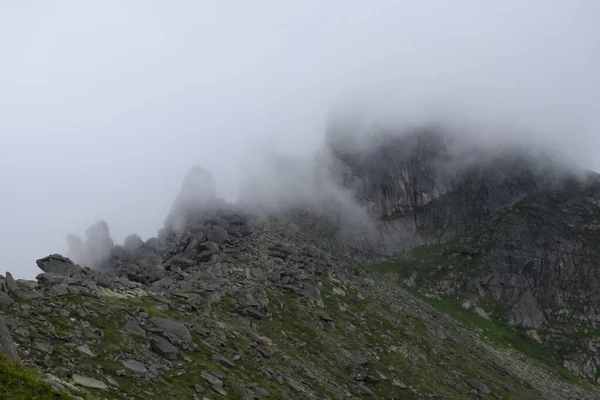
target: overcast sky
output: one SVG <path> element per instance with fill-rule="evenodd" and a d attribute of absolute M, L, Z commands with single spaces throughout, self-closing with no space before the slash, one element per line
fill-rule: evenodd
<path fill-rule="evenodd" d="M 408 120 L 463 117 L 485 130 L 497 125 L 515 132 L 530 132 L 544 141 L 555 143 L 588 167 L 599 169 L 600 85 L 600 4 L 597 0 L 457 1 L 410 0 L 194 1 L 86 1 L 0 0 L 0 211 L 4 225 L 0 236 L 1 268 L 30 279 L 38 273 L 34 260 L 54 252 L 65 252 L 66 232 L 81 233 L 98 218 L 107 220 L 117 243 L 134 231 L 144 238 L 155 235 L 161 226 L 189 165 L 200 164 L 212 171 L 225 198 L 235 198 L 242 156 L 251 157 L 266 143 L 292 153 L 308 153 L 321 144 L 326 113 L 334 107 L 366 108 L 379 117 L 401 124 Z"/>

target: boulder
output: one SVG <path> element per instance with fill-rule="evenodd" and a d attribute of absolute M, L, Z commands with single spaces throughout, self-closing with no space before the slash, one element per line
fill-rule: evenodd
<path fill-rule="evenodd" d="M 53 254 L 44 258 L 36 260 L 36 263 L 40 269 L 44 272 L 62 276 L 69 276 L 78 274 L 82 273 L 82 268 L 72 262 L 70 259 L 58 254 Z"/>
<path fill-rule="evenodd" d="M 64 296 L 69 294 L 70 293 L 69 288 L 70 290 L 69 285 L 63 283 L 56 285 L 55 285 L 51 287 L 49 293 L 50 293 L 57 296 Z"/>
<path fill-rule="evenodd" d="M 140 362 L 136 360 L 130 359 L 126 360 L 123 360 L 122 363 L 125 367 L 133 371 L 141 374 L 145 374 L 148 371 L 146 367 Z"/>
<path fill-rule="evenodd" d="M 63 281 L 68 278 L 66 277 L 61 275 L 57 275 L 53 273 L 45 273 L 45 272 L 36 276 L 36 279 L 40 285 L 45 286 L 50 286 L 59 284 L 63 283 Z"/>
<path fill-rule="evenodd" d="M 0 293 L 0 308 L 5 308 L 10 307 L 13 303 L 13 301 L 7 293 L 1 292 Z"/>
<path fill-rule="evenodd" d="M 152 351 L 153 351 L 168 360 L 175 360 L 177 357 L 178 349 L 165 339 L 161 337 L 153 337 L 150 341 Z"/>
<path fill-rule="evenodd" d="M 149 322 L 155 326 L 161 331 L 174 336 L 186 343 L 192 343 L 192 337 L 189 331 L 183 323 L 179 321 L 175 320 L 157 317 L 153 317 L 149 319 Z"/>
<path fill-rule="evenodd" d="M 10 272 L 7 272 L 6 275 L 5 280 L 5 284 L 9 292 L 14 292 L 19 289 L 17 283 Z"/>
<path fill-rule="evenodd" d="M 37 289 L 39 285 L 38 284 L 35 280 L 17 279 L 16 281 L 18 286 L 25 289 L 29 290 L 33 290 Z"/>
<path fill-rule="evenodd" d="M 104 390 L 108 390 L 108 385 L 101 381 L 96 379 L 80 375 L 72 375 L 73 382 L 77 385 L 88 388 Z"/>
<path fill-rule="evenodd" d="M 143 328 L 141 328 L 135 321 L 129 320 L 125 325 L 123 329 L 124 329 L 132 333 L 142 336 L 146 336 L 146 333 Z"/>
<path fill-rule="evenodd" d="M 14 293 L 14 295 L 20 299 L 28 301 L 31 300 L 39 298 L 42 296 L 40 293 L 35 292 L 23 289 L 17 289 Z"/>
<path fill-rule="evenodd" d="M 321 292 L 319 288 L 313 285 L 305 283 L 301 292 L 300 292 L 302 295 L 315 301 L 317 305 L 321 306 L 319 307 L 324 307 L 324 303 L 322 297 Z"/>

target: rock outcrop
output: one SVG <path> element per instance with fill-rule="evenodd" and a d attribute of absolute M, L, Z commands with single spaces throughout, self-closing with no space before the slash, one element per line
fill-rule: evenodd
<path fill-rule="evenodd" d="M 376 256 L 389 256 L 418 245 L 446 239 L 486 221 L 496 212 L 519 201 L 525 197 L 556 186 L 576 176 L 567 169 L 545 156 L 521 149 L 507 146 L 493 148 L 472 142 L 462 136 L 446 135 L 438 131 L 424 131 L 409 135 L 385 137 L 369 148 L 349 148 L 333 141 L 330 145 L 332 154 L 338 161 L 333 172 L 340 184 L 352 189 L 355 198 L 377 222 L 375 229 L 368 230 L 353 243 L 348 243 L 348 248 L 354 255 L 369 258 Z"/>
<path fill-rule="evenodd" d="M 2 354 L 14 361 L 21 361 L 19 356 L 11 335 L 9 330 L 4 320 L 2 315 L 0 315 L 0 354 Z"/>
<path fill-rule="evenodd" d="M 86 230 L 86 241 L 82 242 L 81 238 L 74 234 L 67 235 L 67 240 L 69 248 L 67 253 L 69 257 L 77 263 L 92 268 L 102 268 L 110 257 L 114 243 L 110 235 L 108 224 L 104 221 L 98 221 Z"/>
<path fill-rule="evenodd" d="M 201 215 L 206 211 L 217 207 L 223 203 L 217 199 L 216 190 L 216 185 L 213 177 L 207 170 L 199 166 L 193 166 L 187 173 L 185 177 L 180 191 L 173 204 L 165 222 L 165 228 L 173 231 L 179 234 L 185 233 L 189 227 L 187 225 L 189 221 L 194 221 L 197 216 Z"/>
<path fill-rule="evenodd" d="M 579 171 L 533 152 L 508 148 L 479 148 L 476 153 L 469 144 L 456 143 L 456 138 L 443 137 L 434 131 L 403 137 L 390 137 L 367 151 L 331 148 L 339 160 L 337 175 L 340 182 L 354 190 L 357 201 L 368 209 L 375 221 L 375 227 L 345 243 L 347 252 L 362 259 L 379 259 L 408 252 L 397 261 L 394 274 L 399 274 L 401 279 L 435 296 L 446 298 L 462 297 L 475 308 L 482 309 L 500 321 L 523 328 L 554 332 L 540 335 L 548 346 L 556 348 L 555 357 L 571 359 L 575 354 L 565 342 L 586 353 L 584 370 L 578 371 L 573 360 L 566 364 L 570 370 L 595 380 L 600 366 L 600 354 L 593 339 L 591 344 L 572 339 L 573 332 L 600 330 L 600 249 L 596 240 L 600 235 L 600 178 L 597 174 Z"/>

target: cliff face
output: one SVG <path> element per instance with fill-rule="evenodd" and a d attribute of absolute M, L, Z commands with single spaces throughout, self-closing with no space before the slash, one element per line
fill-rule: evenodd
<path fill-rule="evenodd" d="M 593 173 L 578 174 L 544 157 L 510 149 L 456 151 L 456 143 L 435 134 L 427 133 L 401 138 L 390 139 L 365 154 L 334 153 L 341 162 L 340 179 L 355 191 L 357 200 L 368 207 L 376 222 L 376 228 L 358 240 L 346 244 L 349 252 L 362 258 L 392 257 L 392 261 L 385 264 L 402 281 L 439 298 L 462 298 L 467 308 L 476 309 L 500 321 L 526 329 L 537 329 L 536 337 L 545 342 L 566 367 L 591 379 L 595 379 L 600 363 L 599 343 L 595 338 L 600 325 L 600 179 Z"/>
<path fill-rule="evenodd" d="M 495 212 L 522 199 L 526 196 L 560 184 L 569 174 L 544 157 L 532 155 L 521 149 L 506 147 L 495 147 L 478 145 L 458 136 L 448 136 L 438 132 L 424 132 L 402 137 L 388 137 L 372 148 L 350 151 L 331 145 L 332 153 L 340 161 L 335 174 L 343 185 L 353 189 L 357 201 L 368 209 L 378 225 L 376 232 L 370 232 L 358 242 L 349 245 L 350 249 L 367 257 L 374 255 L 388 256 L 416 245 L 447 239 L 456 233 L 485 222 Z"/>

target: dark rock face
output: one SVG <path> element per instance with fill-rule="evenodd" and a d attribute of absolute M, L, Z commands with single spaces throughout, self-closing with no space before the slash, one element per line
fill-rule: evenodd
<path fill-rule="evenodd" d="M 497 211 L 518 201 L 526 196 L 557 183 L 558 170 L 546 159 L 531 160 L 530 155 L 522 150 L 510 148 L 495 149 L 481 148 L 459 137 L 448 136 L 436 131 L 427 131 L 403 137 L 390 137 L 383 140 L 379 146 L 356 152 L 332 144 L 332 153 L 338 160 L 335 173 L 339 182 L 354 191 L 357 200 L 377 222 L 376 226 L 360 235 L 352 242 L 347 243 L 349 251 L 355 255 L 369 257 L 373 255 L 388 256 L 414 246 L 437 240 L 445 240 L 458 233 L 482 223 Z"/>
<path fill-rule="evenodd" d="M 37 259 L 36 263 L 40 269 L 46 273 L 52 274 L 56 276 L 67 276 L 71 274 L 76 274 L 81 272 L 82 268 L 74 263 L 69 259 L 57 254 L 54 254 L 38 260 Z"/>
<path fill-rule="evenodd" d="M 368 209 L 376 222 L 375 228 L 344 243 L 349 254 L 364 259 L 395 255 L 422 245 L 431 245 L 420 252 L 415 251 L 400 259 L 403 266 L 399 271 L 402 279 L 421 289 L 446 298 L 462 297 L 474 308 L 485 309 L 492 317 L 523 328 L 561 331 L 541 337 L 556 348 L 558 357 L 567 359 L 564 366 L 578 374 L 594 380 L 600 363 L 597 341 L 582 343 L 578 349 L 586 355 L 564 354 L 565 347 L 560 345 L 572 331 L 596 330 L 600 328 L 600 192 L 600 176 L 589 172 L 579 174 L 543 156 L 516 149 L 484 149 L 475 151 L 433 131 L 401 138 L 388 138 L 368 152 L 331 148 L 339 162 L 335 172 L 340 182 L 353 189 L 358 202 Z M 418 261 L 411 254 L 419 254 Z"/>
<path fill-rule="evenodd" d="M 5 322 L 1 314 L 0 317 L 0 352 L 10 359 L 15 361 L 19 361 L 20 359 L 11 335 Z"/>

